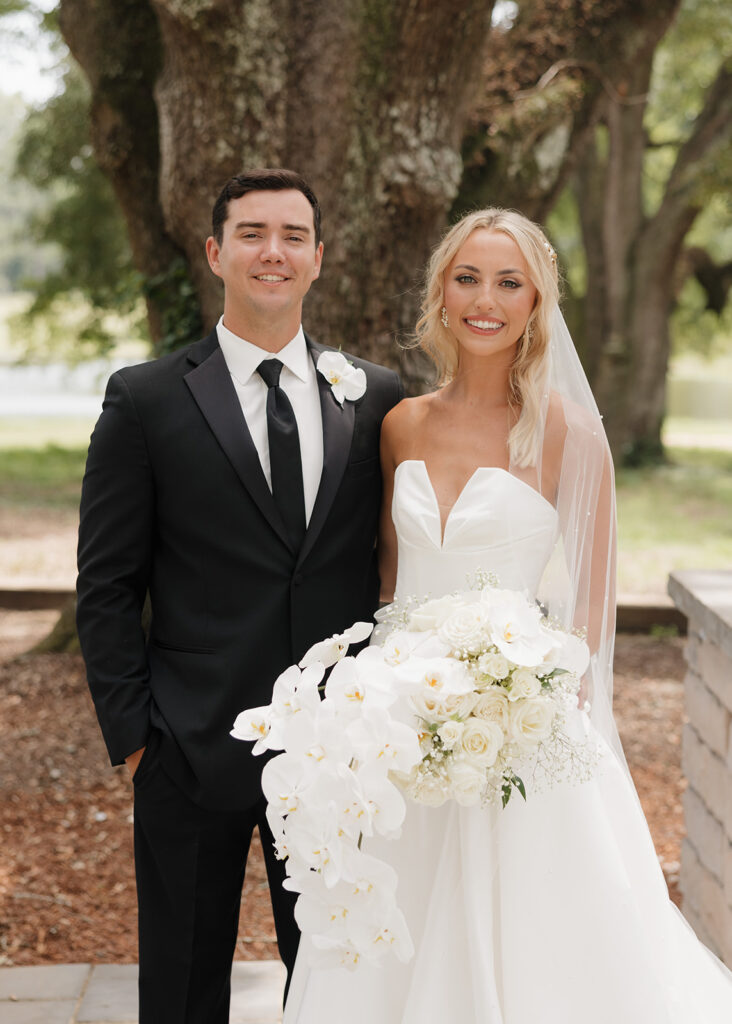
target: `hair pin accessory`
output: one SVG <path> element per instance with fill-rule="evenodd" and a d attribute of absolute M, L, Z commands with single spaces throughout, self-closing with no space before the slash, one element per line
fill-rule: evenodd
<path fill-rule="evenodd" d="M 549 242 L 545 240 L 543 244 L 547 252 L 552 263 L 555 264 L 557 263 L 557 254 L 555 250 Z"/>

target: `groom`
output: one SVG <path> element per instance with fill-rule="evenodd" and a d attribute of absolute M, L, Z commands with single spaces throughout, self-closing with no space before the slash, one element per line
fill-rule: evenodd
<path fill-rule="evenodd" d="M 262 761 L 228 733 L 239 710 L 268 703 L 274 679 L 315 642 L 373 614 L 377 601 L 375 539 L 381 488 L 378 452 L 381 420 L 402 395 L 397 374 L 357 359 L 336 361 L 350 380 L 349 398 L 316 368 L 323 349 L 301 329 L 302 300 L 319 274 L 323 252 L 318 201 L 303 177 L 289 170 L 260 169 L 229 179 L 213 207 L 213 231 L 205 246 L 211 270 L 224 282 L 224 314 L 207 338 L 156 361 L 118 371 L 109 380 L 102 413 L 92 436 L 82 491 L 79 543 L 78 627 L 94 703 L 113 765 L 126 761 L 133 775 L 140 954 L 140 1024 L 225 1024 L 228 1020 L 231 971 L 246 858 L 255 825 L 262 837 L 280 954 L 290 973 L 300 937 L 293 917 L 294 895 L 283 890 L 284 866 L 274 858 L 260 783 Z M 149 640 L 140 625 L 147 593 L 153 609 Z"/>

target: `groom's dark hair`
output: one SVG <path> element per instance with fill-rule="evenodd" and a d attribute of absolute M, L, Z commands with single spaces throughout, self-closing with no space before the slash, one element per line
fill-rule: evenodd
<path fill-rule="evenodd" d="M 315 241 L 316 248 L 321 240 L 321 212 L 318 200 L 309 184 L 301 175 L 292 170 L 280 168 L 258 168 L 234 176 L 225 183 L 213 207 L 212 214 L 212 235 L 220 246 L 223 239 L 223 227 L 228 215 L 228 208 L 231 200 L 237 199 L 250 192 L 257 191 L 271 191 L 294 190 L 300 191 L 312 206 Z"/>

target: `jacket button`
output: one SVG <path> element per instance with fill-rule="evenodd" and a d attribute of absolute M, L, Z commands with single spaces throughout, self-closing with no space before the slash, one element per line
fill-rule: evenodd
<path fill-rule="evenodd" d="M 296 586 L 297 585 L 301 584 L 303 578 L 301 573 L 297 573 L 293 578 L 293 582 Z"/>

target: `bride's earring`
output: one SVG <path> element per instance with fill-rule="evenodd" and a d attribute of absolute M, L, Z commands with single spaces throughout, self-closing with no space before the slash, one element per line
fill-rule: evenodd
<path fill-rule="evenodd" d="M 443 327 L 448 328 L 449 324 L 447 311 L 444 305 L 441 308 L 441 312 L 440 314 Z"/>

